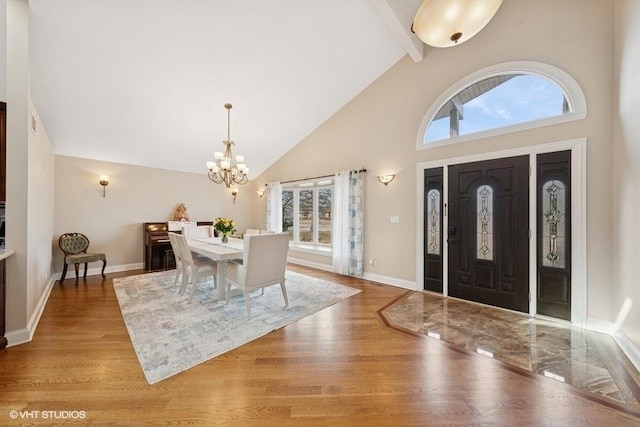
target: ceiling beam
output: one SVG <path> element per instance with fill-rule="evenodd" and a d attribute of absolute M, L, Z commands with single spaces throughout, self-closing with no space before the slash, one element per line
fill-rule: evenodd
<path fill-rule="evenodd" d="M 409 5 L 406 0 L 371 0 L 385 23 L 414 62 L 418 62 L 423 61 L 425 45 L 417 36 L 411 32 L 411 25 L 413 21 L 413 14 L 409 11 L 414 9 L 413 4 Z M 423 0 L 412 0 L 415 4 L 414 14 Z"/>

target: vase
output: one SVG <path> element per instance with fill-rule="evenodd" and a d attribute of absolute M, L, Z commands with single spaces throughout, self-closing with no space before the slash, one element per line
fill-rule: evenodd
<path fill-rule="evenodd" d="M 227 233 L 223 233 L 222 238 L 222 243 L 228 243 L 228 237 Z"/>

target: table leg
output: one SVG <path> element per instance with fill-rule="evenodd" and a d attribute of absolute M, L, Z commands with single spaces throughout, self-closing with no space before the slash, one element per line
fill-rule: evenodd
<path fill-rule="evenodd" d="M 226 267 L 227 261 L 221 260 L 217 262 L 216 286 L 217 288 L 216 294 L 216 298 L 219 302 L 226 299 Z"/>

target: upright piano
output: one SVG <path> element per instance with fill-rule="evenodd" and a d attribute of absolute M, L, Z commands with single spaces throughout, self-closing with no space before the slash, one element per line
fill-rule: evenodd
<path fill-rule="evenodd" d="M 147 222 L 143 223 L 144 242 L 144 263 L 146 271 L 163 270 L 175 268 L 175 260 L 171 250 L 171 245 L 168 236 L 168 231 L 174 231 L 180 234 L 182 226 L 187 225 L 213 225 L 213 221 L 179 222 L 170 221 L 168 222 Z M 177 222 L 179 226 L 175 226 Z"/>

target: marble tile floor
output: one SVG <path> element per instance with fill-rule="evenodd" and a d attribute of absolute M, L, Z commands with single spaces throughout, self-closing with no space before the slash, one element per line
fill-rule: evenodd
<path fill-rule="evenodd" d="M 457 348 L 491 357 L 521 372 L 532 373 L 569 384 L 582 394 L 640 416 L 640 374 L 609 335 L 574 327 L 568 323 L 533 317 L 519 313 L 429 293 L 407 292 L 404 296 L 381 310 L 380 314 L 392 328 L 418 336 L 437 339 Z"/>

